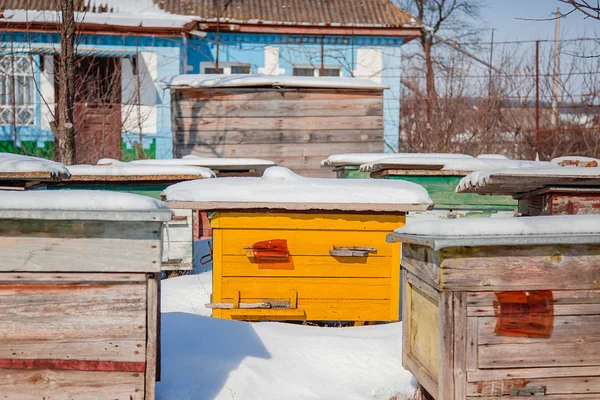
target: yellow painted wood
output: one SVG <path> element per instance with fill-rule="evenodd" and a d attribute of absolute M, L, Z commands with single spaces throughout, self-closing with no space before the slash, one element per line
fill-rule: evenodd
<path fill-rule="evenodd" d="M 354 230 L 359 231 L 384 231 L 389 229 L 390 225 L 398 227 L 405 224 L 405 215 L 388 215 L 338 214 L 284 213 L 218 212 L 211 218 L 212 228 L 235 229 L 243 228 L 258 229 L 329 230 L 340 231 Z"/>
<path fill-rule="evenodd" d="M 213 231 L 213 272 L 212 270 L 213 278 L 213 289 L 211 297 L 211 302 L 222 302 L 222 280 L 221 280 L 223 268 L 223 258 L 221 257 L 223 244 L 223 231 L 218 229 Z M 222 310 L 218 309 L 212 309 L 212 316 L 216 318 L 222 318 Z"/>
<path fill-rule="evenodd" d="M 386 236 L 399 226 L 394 224 L 390 224 L 389 229 L 384 231 L 344 231 L 294 230 L 272 229 L 223 229 L 223 255 L 247 255 L 244 247 L 251 246 L 257 242 L 275 239 L 286 239 L 290 255 L 295 256 L 303 255 L 322 256 L 331 257 L 329 253 L 333 246 L 348 246 L 373 247 L 377 249 L 377 253 L 372 253 L 367 257 L 390 257 L 398 245 L 385 242 Z"/>
<path fill-rule="evenodd" d="M 360 258 L 352 257 L 310 256 L 292 256 L 291 261 L 294 269 L 287 269 L 267 268 L 268 264 L 259 264 L 251 257 L 235 255 L 223 255 L 223 269 L 222 276 L 227 277 L 291 277 L 295 278 L 306 277 L 327 277 L 331 278 L 338 277 L 382 277 L 391 278 L 394 272 L 390 265 L 390 257 L 364 257 Z"/>
<path fill-rule="evenodd" d="M 386 235 L 405 223 L 404 215 L 319 214 L 246 212 L 218 212 L 211 218 L 214 246 L 213 285 L 213 302 L 234 303 L 239 292 L 239 302 L 252 303 L 273 300 L 292 300 L 290 293 L 297 292 L 297 308 L 283 312 L 275 309 L 268 310 L 213 310 L 213 317 L 251 320 L 290 319 L 356 321 L 395 321 L 399 319 L 400 297 L 400 245 L 385 243 Z M 269 268 L 268 263 L 257 264 L 244 248 L 258 242 L 273 239 L 286 239 L 293 269 Z M 333 257 L 329 253 L 335 246 L 344 247 L 348 246 L 375 247 L 377 252 L 366 257 Z"/>
<path fill-rule="evenodd" d="M 298 291 L 298 299 L 375 299 L 379 300 L 390 299 L 390 289 L 391 284 L 389 278 L 328 278 L 318 277 L 314 278 L 286 277 L 223 277 L 222 282 L 222 294 L 224 298 L 232 298 L 235 291 L 240 291 L 240 302 L 248 302 L 246 298 L 263 298 L 267 299 L 282 298 L 289 298 L 289 294 L 292 289 Z"/>
<path fill-rule="evenodd" d="M 439 348 L 440 348 L 439 337 L 439 311 L 438 306 L 435 302 L 412 285 L 406 284 L 409 288 L 410 304 L 408 319 L 409 338 L 410 340 L 409 347 L 410 355 L 417 360 L 427 371 L 431 375 L 435 377 L 439 376 L 441 363 Z"/>

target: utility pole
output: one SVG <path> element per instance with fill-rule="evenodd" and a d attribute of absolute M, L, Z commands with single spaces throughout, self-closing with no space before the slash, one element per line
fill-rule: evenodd
<path fill-rule="evenodd" d="M 556 128 L 559 120 L 559 115 L 558 102 L 557 95 L 558 97 L 559 75 L 559 71 L 560 67 L 559 63 L 560 51 L 560 24 L 561 14 L 558 8 L 556 12 L 555 27 L 554 56 L 553 82 L 552 89 L 552 117 L 551 119 L 553 127 Z"/>
<path fill-rule="evenodd" d="M 74 117 L 75 87 L 75 69 L 76 65 L 75 54 L 75 41 L 76 25 L 74 11 L 74 0 L 60 0 L 60 5 L 62 20 L 60 41 L 61 45 L 59 77 L 58 110 L 58 121 L 52 121 L 51 127 L 56 139 L 55 147 L 57 160 L 62 163 L 68 165 L 74 164 L 76 160 Z"/>
<path fill-rule="evenodd" d="M 493 71 L 493 59 L 494 39 L 494 29 L 492 29 L 491 36 L 491 46 L 489 64 L 489 79 L 488 96 L 491 97 L 491 95 L 493 87 L 492 77 Z"/>
<path fill-rule="evenodd" d="M 540 119 L 539 88 L 539 47 L 540 41 L 536 40 L 535 65 L 536 71 L 535 75 L 536 83 L 536 90 L 535 113 L 535 122 L 536 126 L 535 131 L 535 140 L 536 160 L 539 155 L 539 147 Z"/>

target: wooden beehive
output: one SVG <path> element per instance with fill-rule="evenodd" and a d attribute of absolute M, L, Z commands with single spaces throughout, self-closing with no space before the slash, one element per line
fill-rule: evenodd
<path fill-rule="evenodd" d="M 508 196 L 479 196 L 467 193 L 456 193 L 455 189 L 462 178 L 469 174 L 472 170 L 450 170 L 442 169 L 445 163 L 436 163 L 435 158 L 431 158 L 431 164 L 427 165 L 416 164 L 410 164 L 411 159 L 407 158 L 404 162 L 395 163 L 391 161 L 382 160 L 367 168 L 363 168 L 363 172 L 369 171 L 371 178 L 408 181 L 419 184 L 427 189 L 435 204 L 433 210 L 422 213 L 416 213 L 410 216 L 416 219 L 429 219 L 433 217 L 444 219 L 448 218 L 513 216 L 517 208 L 517 201 Z"/>
<path fill-rule="evenodd" d="M 154 399 L 157 370 L 159 319 L 158 297 L 160 278 L 162 224 L 172 219 L 169 209 L 152 209 L 132 211 L 111 211 L 105 206 L 103 210 L 73 211 L 47 208 L 43 200 L 37 209 L 6 209 L 3 196 L 0 208 L 0 343 L 0 394 L 6 399 Z M 43 192 L 14 193 L 20 195 L 48 196 Z M 98 199 L 104 198 L 102 192 L 98 192 Z"/>
<path fill-rule="evenodd" d="M 441 221 L 435 221 L 441 234 L 426 234 L 396 233 L 389 236 L 388 241 L 401 241 L 404 291 L 403 308 L 403 364 L 435 400 L 465 400 L 517 399 L 534 395 L 555 400 L 600 399 L 600 311 L 600 249 L 599 218 L 590 220 L 591 225 L 580 233 L 570 231 L 571 225 L 583 223 L 568 218 L 582 218 L 577 217 L 538 217 L 533 219 L 555 231 L 551 233 L 525 235 L 517 233 L 527 222 L 520 218 L 500 218 L 508 224 L 504 232 L 453 236 L 451 227 L 457 232 L 465 229 L 460 223 L 479 224 L 478 230 L 485 231 L 489 221 Z"/>
<path fill-rule="evenodd" d="M 485 178 L 478 180 L 476 184 L 466 183 L 458 187 L 458 191 L 467 195 L 478 194 L 488 198 L 501 197 L 508 195 L 518 200 L 518 211 L 521 216 L 594 214 L 600 214 L 600 168 L 562 167 L 555 167 L 526 171 L 521 171 L 517 174 L 513 174 L 508 171 L 490 171 Z"/>
<path fill-rule="evenodd" d="M 243 75 L 219 77 L 212 75 L 188 75 L 173 78 L 170 84 L 174 139 L 174 156 L 179 157 L 187 155 L 230 157 L 254 157 L 270 159 L 305 176 L 334 177 L 332 172 L 320 168 L 320 161 L 334 151 L 351 152 L 380 152 L 384 151 L 383 128 L 383 86 L 370 81 L 352 78 L 327 78 Z"/>
<path fill-rule="evenodd" d="M 399 248 L 385 243 L 386 232 L 404 224 L 406 211 L 426 210 L 430 205 L 430 198 L 420 186 L 366 180 L 344 181 L 333 179 L 302 178 L 281 167 L 274 167 L 265 172 L 264 178 L 224 178 L 175 185 L 164 191 L 170 207 L 195 209 L 216 212 L 211 217 L 213 232 L 213 278 L 212 307 L 214 317 L 249 320 L 368 321 L 396 321 L 399 317 L 400 289 Z M 370 195 L 387 188 L 398 203 L 371 202 Z M 400 199 L 405 192 L 418 194 L 408 200 Z M 347 196 L 359 195 L 361 199 L 350 203 Z M 313 195 L 312 190 L 317 190 L 318 195 Z M 280 195 L 288 192 L 283 200 Z"/>

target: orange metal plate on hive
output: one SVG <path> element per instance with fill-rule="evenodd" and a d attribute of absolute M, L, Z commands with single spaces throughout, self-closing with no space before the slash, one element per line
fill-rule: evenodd
<path fill-rule="evenodd" d="M 292 257 L 290 256 L 287 244 L 287 240 L 283 239 L 271 239 L 273 240 L 261 241 L 253 244 L 252 247 L 253 258 L 258 265 L 259 269 L 278 269 L 293 270 L 294 268 Z"/>
<path fill-rule="evenodd" d="M 554 318 L 553 301 L 552 291 L 513 291 L 509 292 L 502 292 L 496 293 L 497 301 L 493 303 L 497 320 L 494 333 L 498 335 L 527 337 L 536 338 L 548 338 L 552 336 Z"/>

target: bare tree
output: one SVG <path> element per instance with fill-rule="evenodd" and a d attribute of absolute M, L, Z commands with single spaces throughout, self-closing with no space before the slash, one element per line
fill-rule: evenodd
<path fill-rule="evenodd" d="M 426 85 L 427 93 L 429 101 L 432 102 L 437 98 L 437 93 L 435 84 L 435 80 L 433 48 L 436 43 L 434 36 L 440 33 L 451 33 L 452 38 L 463 37 L 471 33 L 469 28 L 474 20 L 480 16 L 481 6 L 479 0 L 401 0 L 401 7 L 417 17 L 427 28 L 423 30 L 419 39 L 423 52 L 423 56 L 425 64 L 425 70 L 427 78 Z"/>
<path fill-rule="evenodd" d="M 76 25 L 74 11 L 74 0 L 60 0 L 60 5 L 62 18 L 61 33 L 61 47 L 59 75 L 58 110 L 58 121 L 53 121 L 51 125 L 56 139 L 56 157 L 58 161 L 70 166 L 76 162 L 75 151 L 74 103 L 75 101 L 75 68 L 76 64 L 75 51 L 75 41 Z"/>
<path fill-rule="evenodd" d="M 582 0 L 559 0 L 562 2 L 570 5 L 587 16 L 588 17 L 600 20 L 600 4 L 598 1 Z"/>

